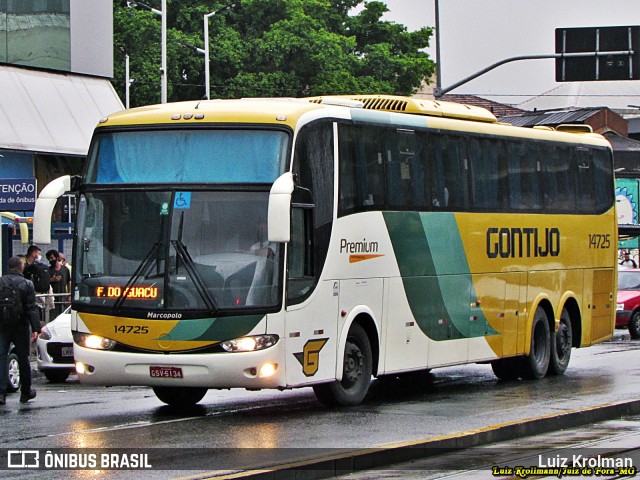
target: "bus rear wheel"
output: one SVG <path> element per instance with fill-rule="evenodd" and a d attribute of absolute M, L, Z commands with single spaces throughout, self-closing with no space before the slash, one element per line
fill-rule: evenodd
<path fill-rule="evenodd" d="M 345 347 L 342 380 L 313 386 L 315 395 L 322 404 L 329 407 L 338 406 L 352 406 L 360 404 L 368 392 L 372 374 L 372 351 L 368 336 L 362 327 L 358 324 L 352 325 L 347 338 Z"/>
<path fill-rule="evenodd" d="M 559 330 L 551 335 L 551 353 L 548 374 L 553 375 L 562 375 L 568 367 L 571 355 L 572 343 L 572 328 L 569 314 L 567 310 L 563 308 L 558 329 Z"/>
<path fill-rule="evenodd" d="M 184 407 L 192 406 L 198 403 L 205 395 L 208 389 L 196 387 L 153 387 L 153 391 L 159 400 L 171 406 Z"/>
<path fill-rule="evenodd" d="M 549 367 L 551 352 L 551 338 L 549 324 L 547 315 L 543 308 L 538 307 L 535 313 L 532 326 L 530 353 L 523 360 L 522 377 L 526 379 L 539 379 L 545 376 Z"/>

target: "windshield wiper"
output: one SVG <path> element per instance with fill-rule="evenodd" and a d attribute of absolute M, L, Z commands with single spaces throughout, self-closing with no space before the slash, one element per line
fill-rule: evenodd
<path fill-rule="evenodd" d="M 160 246 L 160 242 L 156 241 L 153 245 L 145 257 L 138 266 L 133 274 L 126 283 L 119 296 L 113 306 L 113 311 L 119 311 L 126 298 L 129 288 L 136 284 L 139 278 L 149 269 Z"/>
<path fill-rule="evenodd" d="M 178 256 L 182 259 L 184 266 L 192 280 L 197 291 L 206 305 L 207 309 L 214 315 L 217 310 L 217 308 L 214 301 L 207 291 L 206 285 L 198 273 L 195 267 L 195 263 L 186 248 L 182 240 L 184 213 L 183 211 L 180 221 L 178 231 L 178 240 L 171 240 L 171 243 L 175 249 Z M 178 259 L 176 259 L 176 269 L 177 267 L 177 263 Z"/>

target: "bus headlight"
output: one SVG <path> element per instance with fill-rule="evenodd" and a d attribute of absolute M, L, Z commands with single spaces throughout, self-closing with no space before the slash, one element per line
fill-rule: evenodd
<path fill-rule="evenodd" d="M 78 332 L 73 332 L 74 342 L 82 347 L 100 350 L 111 350 L 115 347 L 117 342 L 113 340 L 96 335 Z"/>
<path fill-rule="evenodd" d="M 221 343 L 222 348 L 228 352 L 244 352 L 261 350 L 275 345 L 280 338 L 276 335 L 272 335 L 264 335 L 248 336 L 225 341 Z"/>

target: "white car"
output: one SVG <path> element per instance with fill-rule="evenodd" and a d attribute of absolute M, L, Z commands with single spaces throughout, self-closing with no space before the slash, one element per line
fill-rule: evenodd
<path fill-rule="evenodd" d="M 73 341 L 70 324 L 71 318 L 69 307 L 65 311 L 52 321 L 43 326 L 36 342 L 37 354 L 37 362 L 38 368 L 50 382 L 64 382 L 71 373 L 75 373 L 75 367 L 73 353 Z"/>

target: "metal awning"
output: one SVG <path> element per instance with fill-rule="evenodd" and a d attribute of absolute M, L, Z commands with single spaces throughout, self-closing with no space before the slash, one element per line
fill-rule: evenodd
<path fill-rule="evenodd" d="M 109 80 L 102 78 L 34 70 L 2 65 L 0 69 L 0 149 L 6 149 L 30 152 L 86 156 L 93 129 L 101 118 L 124 108 Z"/>

